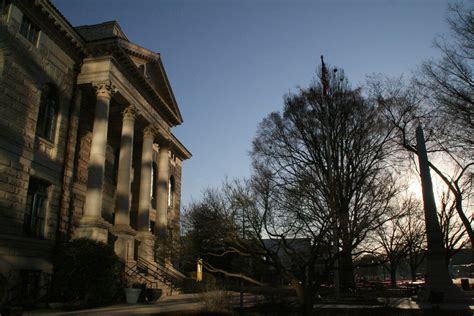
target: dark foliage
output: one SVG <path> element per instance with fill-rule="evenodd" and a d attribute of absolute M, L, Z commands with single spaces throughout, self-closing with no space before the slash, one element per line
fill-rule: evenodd
<path fill-rule="evenodd" d="M 53 292 L 55 299 L 65 302 L 73 303 L 79 303 L 83 306 L 96 306 L 110 303 L 120 298 L 123 293 L 125 282 L 121 263 L 111 247 L 103 243 L 87 239 L 77 239 L 70 242 L 59 245 L 55 253 L 54 261 Z"/>

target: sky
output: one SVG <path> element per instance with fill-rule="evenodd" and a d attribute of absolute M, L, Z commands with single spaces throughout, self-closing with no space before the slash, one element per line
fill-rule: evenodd
<path fill-rule="evenodd" d="M 160 54 L 184 120 L 183 124 L 171 130 L 194 155 L 191 159 L 183 163 L 182 190 L 182 206 L 199 199 L 204 188 L 219 186 L 225 177 L 247 177 L 250 173 L 249 151 L 259 123 L 270 113 L 282 109 L 284 95 L 310 83 L 314 77 L 322 54 L 328 64 L 342 68 L 353 87 L 363 85 L 367 74 L 381 73 L 391 76 L 409 76 L 421 62 L 440 55 L 433 47 L 433 40 L 436 35 L 447 33 L 446 12 L 448 0 L 216 0 L 54 0 L 54 4 L 74 26 L 99 23 L 112 20 L 117 20 L 130 41 Z"/>

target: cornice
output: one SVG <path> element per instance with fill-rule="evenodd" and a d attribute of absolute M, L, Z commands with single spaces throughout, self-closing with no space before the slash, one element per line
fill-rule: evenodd
<path fill-rule="evenodd" d="M 118 43 L 125 51 L 131 55 L 153 62 L 158 61 L 160 57 L 160 54 L 152 51 L 127 40 L 120 39 L 119 38 Z"/>
<path fill-rule="evenodd" d="M 176 138 L 174 134 L 170 133 L 170 140 L 171 146 L 175 154 L 182 160 L 186 160 L 191 158 L 192 156 L 191 152 Z"/>
<path fill-rule="evenodd" d="M 183 122 L 183 119 L 178 105 L 176 100 L 167 75 L 163 64 L 162 61 L 161 54 L 158 59 L 155 63 L 158 64 L 159 68 L 166 83 L 166 87 L 170 95 L 174 106 L 175 106 L 177 113 L 177 115 L 181 123 Z"/>
<path fill-rule="evenodd" d="M 84 53 L 84 49 L 85 43 L 84 39 L 76 32 L 74 28 L 69 22 L 53 4 L 48 0 L 34 0 L 34 6 L 40 7 L 40 11 L 47 16 L 47 20 L 51 21 L 57 30 L 59 30 L 72 45 L 77 49 Z M 33 3 L 30 1 L 25 1 L 28 3 Z M 19 3 L 26 2 L 24 1 L 19 1 Z"/>

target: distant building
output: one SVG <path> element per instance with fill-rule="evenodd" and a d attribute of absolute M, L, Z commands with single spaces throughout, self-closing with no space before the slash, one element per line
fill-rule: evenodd
<path fill-rule="evenodd" d="M 182 124 L 183 120 L 159 54 L 130 42 L 115 20 L 95 25 L 73 27 L 59 11 L 47 0 L 23 1 L 0 0 L 0 273 L 8 279 L 9 287 L 26 288 L 33 292 L 39 289 L 47 280 L 52 271 L 51 256 L 56 242 L 84 237 L 112 244 L 120 258 L 133 267 L 140 260 L 147 262 L 159 261 L 175 276 L 181 275 L 171 267 L 169 258 L 156 256 L 155 245 L 179 235 L 181 176 L 182 162 L 192 156 L 171 131 L 173 127 Z"/>
<path fill-rule="evenodd" d="M 451 276 L 455 278 L 468 278 L 466 277 L 473 278 L 474 276 L 474 259 L 473 255 L 474 255 L 472 248 L 463 248 L 456 252 L 453 256 L 450 261 L 449 266 L 449 271 Z"/>

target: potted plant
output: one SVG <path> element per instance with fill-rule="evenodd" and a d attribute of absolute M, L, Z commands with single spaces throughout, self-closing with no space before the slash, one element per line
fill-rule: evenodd
<path fill-rule="evenodd" d="M 127 282 L 127 287 L 125 288 L 126 300 L 127 304 L 137 304 L 139 298 L 142 291 L 142 285 L 139 283 Z"/>

